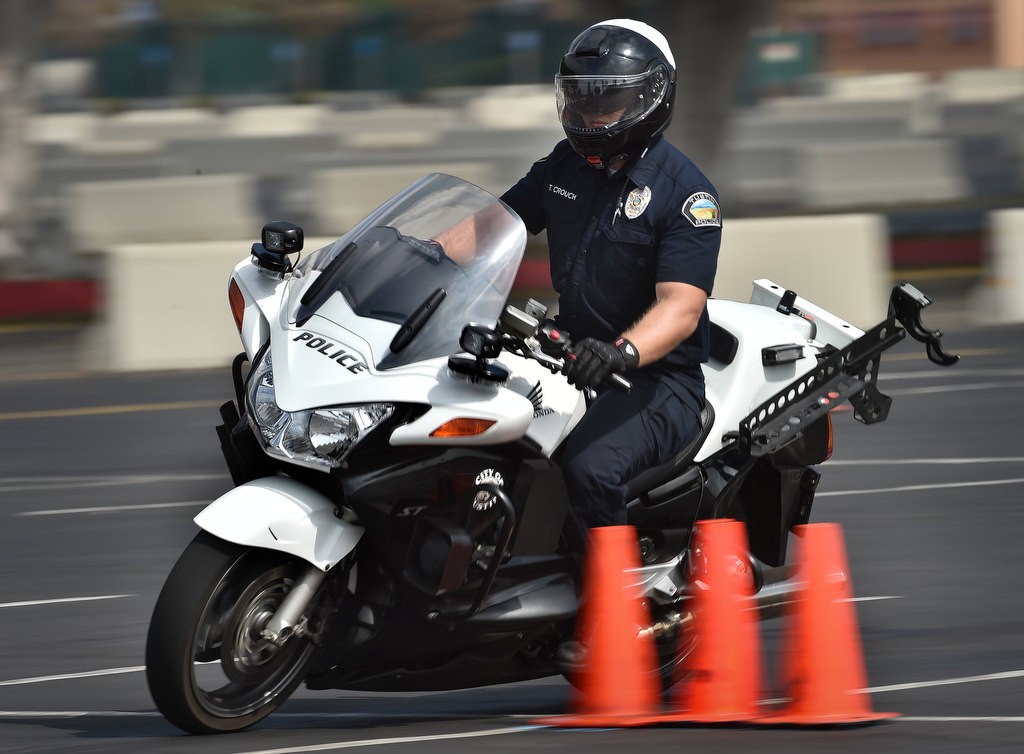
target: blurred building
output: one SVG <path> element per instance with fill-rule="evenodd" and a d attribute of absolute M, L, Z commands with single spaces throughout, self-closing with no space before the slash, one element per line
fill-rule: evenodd
<path fill-rule="evenodd" d="M 1010 65 L 1024 65 L 1024 4 L 1018 0 L 780 0 L 777 5 L 776 25 L 781 32 L 812 35 L 821 70 L 828 73 L 862 73 L 908 71 L 939 74 L 958 69 Z"/>

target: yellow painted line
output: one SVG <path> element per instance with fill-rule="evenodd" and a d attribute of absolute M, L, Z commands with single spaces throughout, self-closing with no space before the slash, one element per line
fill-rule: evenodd
<path fill-rule="evenodd" d="M 35 419 L 80 417 L 145 412 L 217 407 L 225 401 L 188 401 L 163 403 L 117 405 L 32 411 L 0 413 L 0 421 Z"/>

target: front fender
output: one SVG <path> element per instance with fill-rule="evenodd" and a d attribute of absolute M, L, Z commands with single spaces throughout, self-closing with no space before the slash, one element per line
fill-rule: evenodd
<path fill-rule="evenodd" d="M 222 539 L 238 544 L 275 550 L 295 555 L 327 572 L 353 550 L 364 531 L 363 527 L 343 521 L 335 516 L 336 505 L 322 494 L 295 480 L 284 477 L 265 477 L 248 482 L 225 493 L 197 515 L 194 520 L 200 528 Z"/>

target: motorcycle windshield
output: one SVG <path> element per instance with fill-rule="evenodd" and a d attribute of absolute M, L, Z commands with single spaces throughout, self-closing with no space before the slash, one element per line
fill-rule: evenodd
<path fill-rule="evenodd" d="M 336 294 L 341 294 L 356 315 L 398 324 L 398 333 L 388 345 L 377 349 L 377 369 L 388 369 L 458 352 L 461 329 L 470 322 L 493 325 L 498 319 L 511 290 L 525 248 L 526 230 L 520 218 L 499 200 L 481 188 L 453 176 L 431 173 L 395 195 L 335 242 L 311 254 L 298 264 L 304 282 L 316 272 L 320 273 L 303 292 L 294 316 L 300 326 Z"/>

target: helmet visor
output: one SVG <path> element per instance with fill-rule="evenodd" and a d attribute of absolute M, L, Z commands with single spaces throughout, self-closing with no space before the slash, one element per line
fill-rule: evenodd
<path fill-rule="evenodd" d="M 662 103 L 668 86 L 668 71 L 663 65 L 643 73 L 619 76 L 591 75 L 559 75 L 555 76 L 556 103 L 560 120 L 564 127 L 584 131 L 593 131 L 611 128 L 618 124 L 628 125 L 645 117 Z"/>

